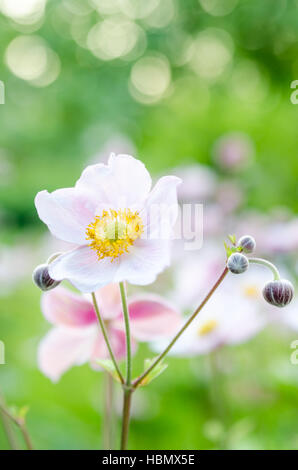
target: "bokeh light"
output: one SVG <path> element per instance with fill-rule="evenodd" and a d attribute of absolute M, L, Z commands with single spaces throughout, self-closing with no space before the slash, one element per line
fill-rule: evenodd
<path fill-rule="evenodd" d="M 12 19 L 18 23 L 23 24 L 31 24 L 36 22 L 43 16 L 45 9 L 47 0 L 0 0 L 0 11 L 5 15 Z"/>
<path fill-rule="evenodd" d="M 6 50 L 5 55 L 6 64 L 14 75 L 29 82 L 33 85 L 43 87 L 49 85 L 57 79 L 60 71 L 60 61 L 57 55 L 40 36 L 19 36 L 11 41 Z"/>
<path fill-rule="evenodd" d="M 234 47 L 232 39 L 228 33 L 222 30 L 213 28 L 209 28 L 199 33 L 194 41 L 191 45 L 191 55 L 190 64 L 194 71 L 201 77 L 208 80 L 215 80 L 221 77 L 228 67 L 232 60 Z"/>
<path fill-rule="evenodd" d="M 111 15 L 119 12 L 119 1 L 117 0 L 91 0 L 91 4 L 95 7 L 100 14 L 105 15 Z"/>
<path fill-rule="evenodd" d="M 268 91 L 268 82 L 257 63 L 251 60 L 245 59 L 236 64 L 232 74 L 230 82 L 231 92 L 237 96 L 241 100 L 248 103 L 254 103 L 262 101 L 266 98 Z"/>
<path fill-rule="evenodd" d="M 130 82 L 130 90 L 134 98 L 141 103 L 148 104 L 155 103 L 161 99 L 168 89 L 171 81 L 171 72 L 169 63 L 165 56 L 159 55 L 147 55 L 134 64 L 131 71 Z"/>
<path fill-rule="evenodd" d="M 133 19 L 139 19 L 144 18 L 154 11 L 154 10 L 159 4 L 161 0 L 118 0 L 118 4 L 121 11 L 128 16 Z"/>
<path fill-rule="evenodd" d="M 199 2 L 202 7 L 205 11 L 211 15 L 216 16 L 224 16 L 232 12 L 236 6 L 238 2 L 238 0 L 199 0 Z"/>
<path fill-rule="evenodd" d="M 103 60 L 111 60 L 120 58 L 124 58 L 130 54 L 135 52 L 137 55 L 141 54 L 146 46 L 146 41 L 145 34 L 141 28 L 141 27 L 132 21 L 118 17 L 105 19 L 93 26 L 88 35 L 87 43 L 90 50 L 95 56 Z"/>
<path fill-rule="evenodd" d="M 158 6 L 144 19 L 144 23 L 149 27 L 158 29 L 159 28 L 163 28 L 169 25 L 175 16 L 176 11 L 175 4 L 173 0 L 160 0 Z"/>

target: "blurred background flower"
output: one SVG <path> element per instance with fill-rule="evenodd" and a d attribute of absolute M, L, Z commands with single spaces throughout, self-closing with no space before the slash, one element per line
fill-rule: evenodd
<path fill-rule="evenodd" d="M 297 49 L 298 35 L 297 2 L 261 0 L 53 0 L 0 0 L 1 79 L 5 85 L 5 105 L 1 105 L 0 168 L 0 339 L 5 342 L 7 364 L 0 367 L 0 386 L 9 402 L 30 405 L 28 424 L 37 448 L 98 448 L 101 424 L 102 376 L 85 366 L 72 369 L 54 386 L 37 370 L 37 346 L 47 328 L 40 314 L 39 292 L 31 283 L 31 271 L 52 253 L 71 248 L 48 236 L 37 216 L 32 201 L 39 190 L 72 186 L 86 164 L 107 160 L 110 152 L 131 154 L 142 159 L 152 174 L 176 174 L 185 180 L 179 190 L 180 203 L 202 203 L 204 207 L 204 240 L 201 250 L 186 252 L 181 242 L 177 241 L 171 267 L 149 289 L 164 294 L 188 315 L 205 293 L 225 262 L 223 240 L 229 233 L 254 235 L 257 243 L 256 255 L 269 257 L 280 266 L 282 275 L 297 285 L 298 270 L 297 125 L 297 109 L 290 101 L 290 82 L 298 77 Z M 191 358 L 169 358 L 167 371 L 142 392 L 131 431 L 131 448 L 216 448 L 224 445 L 229 448 L 297 448 L 298 434 L 296 423 L 298 366 L 291 363 L 291 342 L 297 339 L 297 301 L 281 311 L 265 303 L 261 296 L 262 286 L 272 278 L 265 268 L 255 266 L 240 276 L 228 276 L 211 310 L 226 322 L 225 312 L 240 313 L 244 330 L 254 318 L 262 327 L 232 347 L 227 344 L 207 355 L 199 351 Z M 135 358 L 135 374 L 142 370 L 144 359 L 155 354 L 143 344 Z M 224 413 L 216 407 L 213 391 L 225 397 Z M 7 448 L 7 443 L 0 427 L 0 448 Z"/>

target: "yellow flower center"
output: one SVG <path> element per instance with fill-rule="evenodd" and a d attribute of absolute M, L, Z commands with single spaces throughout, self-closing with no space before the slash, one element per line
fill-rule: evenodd
<path fill-rule="evenodd" d="M 129 252 L 129 249 L 133 244 L 141 235 L 144 229 L 141 219 L 137 211 L 133 212 L 129 209 L 123 209 L 115 210 L 111 209 L 108 211 L 104 210 L 101 216 L 96 216 L 94 221 L 88 225 L 86 232 L 86 239 L 91 241 L 89 246 L 97 252 L 98 258 L 99 260 L 109 256 L 112 261 L 123 254 Z"/>
<path fill-rule="evenodd" d="M 198 335 L 203 336 L 208 334 L 214 330 L 218 325 L 218 322 L 216 321 L 217 320 L 211 319 L 207 321 L 198 329 Z"/>
<path fill-rule="evenodd" d="M 259 294 L 257 287 L 254 285 L 249 285 L 244 288 L 244 294 L 246 297 L 253 298 L 257 298 Z"/>

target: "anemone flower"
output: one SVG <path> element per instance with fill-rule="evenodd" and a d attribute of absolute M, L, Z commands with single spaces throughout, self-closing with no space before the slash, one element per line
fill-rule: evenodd
<path fill-rule="evenodd" d="M 89 166 L 85 169 L 74 187 L 57 190 L 51 193 L 43 190 L 37 194 L 35 202 L 39 217 L 46 224 L 53 235 L 59 239 L 75 244 L 76 248 L 61 255 L 50 264 L 49 273 L 52 278 L 58 281 L 67 279 L 81 292 L 92 292 L 112 282 L 128 281 L 133 284 L 144 285 L 151 283 L 162 270 L 170 264 L 170 242 L 173 235 L 173 228 L 178 214 L 177 189 L 180 179 L 174 176 L 161 177 L 151 191 L 151 177 L 142 162 L 128 155 L 115 155 L 111 154 L 107 165 L 101 163 Z"/>
<path fill-rule="evenodd" d="M 95 360 L 110 358 L 91 300 L 60 286 L 55 289 L 43 294 L 41 303 L 42 311 L 47 320 L 54 325 L 40 343 L 38 353 L 38 361 L 40 370 L 54 382 L 58 381 L 62 374 L 75 365 L 80 365 L 90 361 L 91 366 L 98 368 Z M 175 332 L 181 324 L 181 317 L 174 308 L 160 297 L 155 295 L 147 294 L 130 299 L 128 304 L 130 314 L 133 352 L 135 351 L 138 341 L 143 342 L 150 341 L 165 337 Z M 119 289 L 119 285 L 111 284 L 100 289 L 96 294 L 99 307 L 106 326 L 112 348 L 117 359 L 122 359 L 125 355 L 125 337 L 124 326 Z"/>

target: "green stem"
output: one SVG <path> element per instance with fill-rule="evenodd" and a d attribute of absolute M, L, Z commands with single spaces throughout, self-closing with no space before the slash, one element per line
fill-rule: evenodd
<path fill-rule="evenodd" d="M 105 372 L 103 377 L 104 383 L 104 408 L 103 413 L 104 417 L 103 436 L 103 444 L 105 450 L 113 450 L 113 430 L 114 432 L 113 425 L 114 411 L 113 407 L 114 397 L 114 382 L 113 378 L 109 373 Z"/>
<path fill-rule="evenodd" d="M 7 440 L 9 445 L 12 450 L 18 450 L 19 448 L 19 444 L 16 436 L 15 435 L 14 430 L 11 425 L 10 419 L 7 416 L 2 410 L 0 414 L 5 434 L 6 434 Z M 0 406 L 5 407 L 5 400 L 0 390 Z"/>
<path fill-rule="evenodd" d="M 124 379 L 122 375 L 118 365 L 116 359 L 109 341 L 104 322 L 100 314 L 96 297 L 95 293 L 93 291 L 92 296 L 95 311 L 101 328 L 102 333 L 112 361 L 114 365 L 116 371 L 118 375 L 121 382 L 122 383 L 124 383 Z"/>
<path fill-rule="evenodd" d="M 280 279 L 280 275 L 278 270 L 274 264 L 264 259 L 260 258 L 249 258 L 249 262 L 252 263 L 259 264 L 265 266 L 271 270 L 273 274 L 274 278 L 274 280 L 278 280 Z"/>
<path fill-rule="evenodd" d="M 188 327 L 196 317 L 202 309 L 218 287 L 224 279 L 229 271 L 226 266 L 224 270 L 211 289 L 198 307 L 175 336 L 169 344 L 165 349 L 156 359 L 150 367 L 140 376 L 133 382 L 133 387 L 136 388 L 148 375 L 163 359 L 183 333 Z"/>
<path fill-rule="evenodd" d="M 9 418 L 1 411 L 0 414 L 3 426 L 4 431 L 9 445 L 12 450 L 18 450 L 19 446 L 15 435 L 10 422 Z"/>
<path fill-rule="evenodd" d="M 20 418 L 17 418 L 10 413 L 4 406 L 0 404 L 0 411 L 12 421 L 19 427 L 23 436 L 26 446 L 28 450 L 33 450 L 33 447 L 31 439 L 29 433 L 27 429 L 25 420 Z"/>
<path fill-rule="evenodd" d="M 123 386 L 123 408 L 122 421 L 121 444 L 121 450 L 125 450 L 127 446 L 128 436 L 129 432 L 130 414 L 131 405 L 132 389 L 131 385 L 132 367 L 131 342 L 130 326 L 129 313 L 128 309 L 126 292 L 124 283 L 120 281 L 120 289 L 122 304 L 125 325 L 126 335 L 126 351 L 127 355 L 126 368 L 126 382 Z"/>
<path fill-rule="evenodd" d="M 126 450 L 127 446 L 128 436 L 129 432 L 130 414 L 131 405 L 132 389 L 127 388 L 126 389 L 124 385 L 124 393 L 122 421 L 121 443 L 120 451 L 121 450 Z"/>
<path fill-rule="evenodd" d="M 126 334 L 126 353 L 127 357 L 126 366 L 126 384 L 129 388 L 131 384 L 132 366 L 131 343 L 130 326 L 129 315 L 127 303 L 126 293 L 125 286 L 123 282 L 120 282 L 120 289 L 122 304 L 124 318 Z"/>

